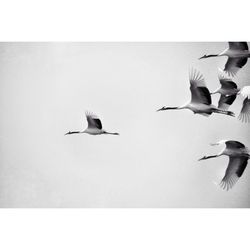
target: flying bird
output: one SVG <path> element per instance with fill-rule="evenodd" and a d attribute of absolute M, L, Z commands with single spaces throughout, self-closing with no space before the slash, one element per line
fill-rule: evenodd
<path fill-rule="evenodd" d="M 156 110 L 158 111 L 171 110 L 177 109 L 175 110 L 188 109 L 194 112 L 193 113 L 202 115 L 207 116 L 211 115 L 213 113 L 226 114 L 224 115 L 234 116 L 233 112 L 216 108 L 212 103 L 211 99 L 211 95 L 207 87 L 206 87 L 204 78 L 202 74 L 198 71 L 194 69 L 192 69 L 189 74 L 190 87 L 191 95 L 191 101 L 181 106 L 175 107 L 165 107 L 165 106 L 160 109 Z"/>
<path fill-rule="evenodd" d="M 217 155 L 205 156 L 198 160 L 204 160 L 217 157 L 224 155 L 229 157 L 229 162 L 224 176 L 221 182 L 220 181 L 220 186 L 224 189 L 228 190 L 231 189 L 242 175 L 247 165 L 248 161 L 250 157 L 249 151 L 245 146 L 245 145 L 240 142 L 231 140 L 222 140 L 216 143 L 212 143 L 211 145 L 221 145 L 225 144 L 225 148 L 218 154 Z"/>
<path fill-rule="evenodd" d="M 237 74 L 238 70 L 242 68 L 247 62 L 247 61 L 250 56 L 250 51 L 249 51 L 247 42 L 229 42 L 229 47 L 220 53 L 219 54 L 215 54 L 205 55 L 199 58 L 200 59 L 212 57 L 220 57 L 225 56 L 229 57 L 225 65 L 224 72 L 225 70 L 228 74 L 233 76 Z"/>
<path fill-rule="evenodd" d="M 219 72 L 218 76 L 220 83 L 220 87 L 210 94 L 217 94 L 217 93 L 221 95 L 219 100 L 218 107 L 219 109 L 226 110 L 233 104 L 237 96 L 240 95 L 244 97 L 245 98 L 242 105 L 241 111 L 238 117 L 238 119 L 242 121 L 243 122 L 250 122 L 250 86 L 246 86 L 242 88 L 238 88 L 237 84 L 229 77 L 228 77 L 220 71 Z"/>
<path fill-rule="evenodd" d="M 74 131 L 72 132 L 70 131 L 64 135 L 74 134 L 85 133 L 92 135 L 110 134 L 111 135 L 119 135 L 119 133 L 112 133 L 108 132 L 102 128 L 102 124 L 100 119 L 94 114 L 90 112 L 87 112 L 85 113 L 88 124 L 88 126 L 85 130 L 81 131 Z"/>

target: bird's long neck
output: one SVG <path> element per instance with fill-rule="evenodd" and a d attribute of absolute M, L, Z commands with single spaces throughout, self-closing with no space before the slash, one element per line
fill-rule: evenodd
<path fill-rule="evenodd" d="M 222 153 L 215 155 L 205 156 L 202 158 L 198 160 L 205 160 L 218 157 L 222 155 Z"/>
<path fill-rule="evenodd" d="M 221 55 L 217 54 L 209 54 L 211 55 L 207 55 L 206 58 L 213 57 L 217 57 Z"/>

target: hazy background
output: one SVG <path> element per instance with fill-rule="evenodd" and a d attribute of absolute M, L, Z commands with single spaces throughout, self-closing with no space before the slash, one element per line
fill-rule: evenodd
<path fill-rule="evenodd" d="M 183 104 L 190 99 L 188 71 L 192 66 L 198 69 L 204 74 L 208 87 L 212 90 L 218 87 L 217 68 L 224 66 L 226 58 L 213 58 L 200 61 L 196 59 L 207 53 L 218 53 L 227 47 L 227 43 L 0 43 L 0 207 L 250 207 L 250 173 L 248 168 L 233 189 L 228 192 L 222 190 L 214 182 L 220 183 L 228 163 L 228 157 L 223 157 L 202 162 L 196 161 L 203 156 L 221 151 L 221 147 L 211 147 L 209 143 L 224 139 L 236 139 L 249 146 L 250 125 L 239 122 L 236 118 L 215 114 L 208 118 L 193 114 L 189 111 L 154 112 L 164 105 L 175 106 Z M 120 133 L 120 136 L 92 136 L 84 134 L 64 136 L 69 130 L 83 130 L 87 125 L 84 113 L 88 109 L 101 117 L 105 130 Z M 239 86 L 249 85 L 250 63 L 248 62 L 235 79 Z M 231 109 L 238 115 L 243 100 L 240 96 Z M 217 104 L 218 96 L 214 98 L 214 103 Z"/>

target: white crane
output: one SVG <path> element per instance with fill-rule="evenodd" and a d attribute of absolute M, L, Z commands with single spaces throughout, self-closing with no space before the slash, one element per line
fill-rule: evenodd
<path fill-rule="evenodd" d="M 247 165 L 248 161 L 249 157 L 250 159 L 249 151 L 245 146 L 245 145 L 240 142 L 231 140 L 222 140 L 218 142 L 210 145 L 220 145 L 225 144 L 226 147 L 218 154 L 217 155 L 205 156 L 198 160 L 204 160 L 217 157 L 224 155 L 229 157 L 229 162 L 224 176 L 221 182 L 220 181 L 220 186 L 224 189 L 228 190 L 234 186 L 234 185 L 242 175 Z"/>
<path fill-rule="evenodd" d="M 244 97 L 245 98 L 242 105 L 241 111 L 238 117 L 238 119 L 242 121 L 243 122 L 250 122 L 250 86 L 246 86 L 242 88 L 238 88 L 237 84 L 236 83 L 232 81 L 232 79 L 222 74 L 221 69 L 218 76 L 220 83 L 221 86 L 213 92 L 210 94 L 215 94 L 217 93 L 221 95 L 219 100 L 218 107 L 219 109 L 228 110 L 228 109 L 233 103 L 238 95 L 240 95 Z"/>
<path fill-rule="evenodd" d="M 160 109 L 156 110 L 158 111 L 171 110 L 177 109 L 175 110 L 188 109 L 195 113 L 207 116 L 211 115 L 213 113 L 218 113 L 227 115 L 232 116 L 234 116 L 234 113 L 230 111 L 227 111 L 219 109 L 212 105 L 211 96 L 209 91 L 205 84 L 205 81 L 203 76 L 201 73 L 194 69 L 193 68 L 190 72 L 189 77 L 190 85 L 191 97 L 191 101 L 181 106 L 177 107 L 165 107 L 165 106 Z"/>
<path fill-rule="evenodd" d="M 248 49 L 248 45 L 247 42 L 229 42 L 229 48 L 226 49 L 222 52 L 218 54 L 215 54 L 205 55 L 199 58 L 200 59 L 212 57 L 219 57 L 226 56 L 229 58 L 228 59 L 225 65 L 224 72 L 225 70 L 228 74 L 233 76 L 237 74 L 238 70 L 244 66 L 247 62 L 248 58 L 250 57 L 250 53 Z"/>
<path fill-rule="evenodd" d="M 94 114 L 89 112 L 85 112 L 88 124 L 88 127 L 83 131 L 74 131 L 72 132 L 70 131 L 64 135 L 74 134 L 85 133 L 92 135 L 110 134 L 111 135 L 119 135 L 119 133 L 111 133 L 106 131 L 102 128 L 102 124 L 100 119 Z"/>

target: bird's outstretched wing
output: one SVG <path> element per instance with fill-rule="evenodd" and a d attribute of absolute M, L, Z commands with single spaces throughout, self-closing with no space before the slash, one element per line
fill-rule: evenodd
<path fill-rule="evenodd" d="M 220 68 L 218 75 L 219 80 L 221 85 L 223 89 L 229 90 L 236 89 L 238 88 L 236 83 L 232 81 L 232 79 L 224 74 L 222 70 Z"/>
<path fill-rule="evenodd" d="M 244 144 L 240 142 L 232 140 L 229 140 L 225 142 L 227 149 L 232 150 L 244 149 L 246 148 Z"/>
<path fill-rule="evenodd" d="M 223 95 L 222 94 L 219 100 L 218 107 L 218 108 L 222 110 L 228 110 L 230 106 L 231 105 L 232 105 L 235 100 L 237 96 L 236 94 L 234 95 L 229 96 Z"/>
<path fill-rule="evenodd" d="M 227 74 L 231 76 L 235 76 L 240 68 L 242 68 L 247 62 L 248 58 L 228 58 L 228 59 L 225 66 L 224 71 L 228 73 Z"/>
<path fill-rule="evenodd" d="M 101 130 L 102 129 L 102 125 L 101 121 L 98 117 L 98 116 L 90 112 L 86 112 L 86 114 L 85 112 L 88 124 L 88 128 L 96 128 Z"/>
<path fill-rule="evenodd" d="M 229 42 L 229 49 L 236 50 L 248 50 L 248 46 L 247 42 Z"/>
<path fill-rule="evenodd" d="M 250 86 L 246 86 L 242 88 L 239 93 L 245 98 L 247 97 L 250 98 Z"/>
<path fill-rule="evenodd" d="M 229 159 L 229 163 L 224 176 L 220 184 L 220 186 L 224 189 L 228 190 L 231 189 L 238 180 L 242 175 L 247 165 L 248 159 L 248 157 L 244 157 L 230 157 Z"/>
<path fill-rule="evenodd" d="M 250 100 L 247 96 L 243 102 L 242 108 L 240 113 L 238 117 L 238 119 L 242 121 L 243 122 L 250 122 Z"/>
<path fill-rule="evenodd" d="M 200 72 L 195 69 L 191 69 L 189 75 L 190 84 L 191 98 L 191 102 L 197 103 L 201 103 L 209 105 L 211 104 L 211 96 L 209 91 L 205 84 L 205 81 L 203 76 Z"/>

